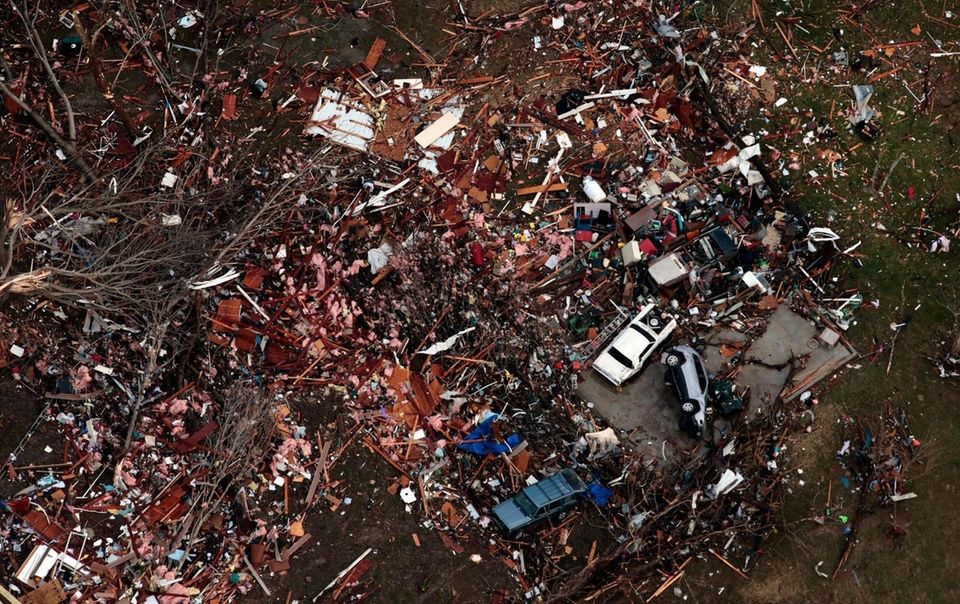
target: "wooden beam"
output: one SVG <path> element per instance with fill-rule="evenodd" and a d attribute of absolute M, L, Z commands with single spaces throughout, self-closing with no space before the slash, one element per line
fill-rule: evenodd
<path fill-rule="evenodd" d="M 519 196 L 523 196 L 549 192 L 563 191 L 567 190 L 568 186 L 567 183 L 554 183 L 547 185 L 538 185 L 520 188 L 515 192 Z"/>

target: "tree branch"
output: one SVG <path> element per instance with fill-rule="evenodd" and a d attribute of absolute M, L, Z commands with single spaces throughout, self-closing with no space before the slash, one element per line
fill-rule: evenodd
<path fill-rule="evenodd" d="M 102 65 L 96 45 L 98 29 L 91 38 L 82 22 L 82 16 L 74 10 L 73 15 L 76 28 L 81 38 L 83 45 L 87 48 L 95 83 L 104 98 L 108 102 L 124 125 L 130 135 L 134 138 L 140 137 L 141 131 L 114 94 L 111 86 L 104 76 Z"/>
<path fill-rule="evenodd" d="M 48 75 L 50 82 L 63 102 L 65 108 L 68 126 L 68 137 L 70 141 L 76 141 L 76 131 L 75 118 L 71 103 L 68 96 L 63 89 L 48 59 L 42 39 L 36 29 L 32 18 L 28 18 L 25 4 L 21 7 L 13 6 L 27 30 L 29 42 Z"/>
<path fill-rule="evenodd" d="M 90 165 L 86 161 L 73 143 L 64 139 L 42 116 L 25 103 L 22 99 L 6 86 L 4 82 L 0 80 L 0 90 L 17 104 L 34 121 L 55 144 L 62 148 L 75 165 L 82 170 L 87 179 L 91 182 L 97 182 L 99 178 Z"/>

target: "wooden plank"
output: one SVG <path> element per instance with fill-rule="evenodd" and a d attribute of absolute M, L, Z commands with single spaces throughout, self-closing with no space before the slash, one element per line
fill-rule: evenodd
<path fill-rule="evenodd" d="M 244 552 L 244 554 L 242 555 L 245 565 L 268 598 L 272 596 L 271 592 L 263 580 L 260 575 L 255 569 Z"/>
<path fill-rule="evenodd" d="M 901 67 L 896 67 L 896 68 L 883 72 L 874 75 L 868 78 L 868 82 L 872 83 L 884 78 L 892 75 L 896 73 L 902 69 Z"/>
<path fill-rule="evenodd" d="M 482 84 L 490 82 L 494 80 L 495 78 L 491 76 L 476 76 L 459 80 L 457 84 L 469 85 Z"/>
<path fill-rule="evenodd" d="M 236 109 L 237 96 L 234 94 L 226 94 L 223 98 L 221 116 L 226 120 L 233 120 L 237 118 Z"/>
<path fill-rule="evenodd" d="M 312 538 L 311 534 L 306 533 L 290 546 L 281 553 L 280 559 L 285 562 L 290 561 L 288 560 Z"/>
<path fill-rule="evenodd" d="M 305 503 L 306 508 L 309 508 L 314 498 L 319 482 L 321 476 L 325 467 L 331 441 L 327 440 L 323 445 L 319 462 L 314 471 L 314 475 L 309 488 Z"/>
<path fill-rule="evenodd" d="M 419 415 L 426 416 L 431 415 L 437 405 L 437 401 L 432 395 L 423 377 L 417 373 L 412 373 L 410 377 L 410 382 L 414 395 L 413 404 Z"/>
<path fill-rule="evenodd" d="M 0 584 L 0 597 L 6 602 L 10 604 L 22 604 L 20 600 L 16 596 L 10 592 L 4 587 Z"/>
<path fill-rule="evenodd" d="M 517 196 L 533 195 L 533 194 L 550 192 L 563 191 L 567 190 L 568 186 L 567 183 L 555 183 L 544 186 L 542 185 L 538 185 L 520 188 L 516 192 Z"/>
<path fill-rule="evenodd" d="M 422 147 L 427 148 L 437 140 L 454 128 L 461 121 L 454 113 L 446 113 L 421 132 L 413 139 Z"/>
<path fill-rule="evenodd" d="M 742 578 L 749 581 L 749 576 L 742 571 L 730 562 L 724 557 L 715 551 L 711 549 L 710 553 L 733 571 Z"/>
<path fill-rule="evenodd" d="M 364 66 L 371 70 L 374 69 L 387 45 L 387 42 L 383 38 L 377 37 L 368 52 L 363 62 Z"/>

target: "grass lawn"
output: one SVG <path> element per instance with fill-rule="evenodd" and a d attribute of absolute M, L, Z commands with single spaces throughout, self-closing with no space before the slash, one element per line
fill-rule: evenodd
<path fill-rule="evenodd" d="M 960 16 L 948 17 L 942 1 L 860 2 L 867 6 L 853 21 L 841 18 L 851 4 L 818 0 L 801 2 L 760 2 L 765 31 L 758 24 L 739 45 L 745 62 L 765 66 L 776 82 L 776 96 L 787 98 L 787 104 L 738 116 L 751 125 L 745 132 L 787 135 L 766 138 L 767 151 L 777 149 L 788 165 L 791 152 L 797 154 L 799 170 L 789 170 L 793 196 L 812 213 L 814 226 L 827 226 L 841 234 L 841 250 L 862 242 L 850 260 L 833 272 L 841 285 L 880 305 L 858 309 L 847 336 L 862 354 L 871 352 L 877 340 L 886 345 L 884 354 L 850 363 L 821 394 L 813 431 L 791 442 L 793 473 L 785 511 L 786 529 L 771 540 L 748 582 L 721 568 L 704 569 L 688 579 L 687 589 L 698 601 L 801 602 L 960 602 L 960 522 L 956 521 L 960 481 L 960 384 L 939 379 L 927 358 L 956 324 L 955 311 L 960 311 L 960 243 L 957 239 L 960 180 L 960 56 L 933 58 L 938 39 L 946 51 L 959 51 Z M 857 494 L 841 485 L 842 469 L 835 456 L 842 443 L 838 422 L 848 417 L 875 427 L 883 410 L 906 409 L 913 434 L 922 441 L 920 460 L 905 477 L 919 498 L 876 511 L 861 527 L 859 538 L 842 572 L 834 580 L 818 576 L 814 567 L 823 560 L 821 571 L 830 575 L 845 544 L 839 514 L 852 514 Z M 872 142 L 863 142 L 849 127 L 845 115 L 852 102 L 851 84 L 864 84 L 873 75 L 876 91 L 870 104 L 881 114 L 882 133 Z M 712 13 L 703 16 L 741 31 L 754 22 L 750 0 L 714 4 Z M 873 68 L 854 70 L 836 67 L 831 54 L 842 46 L 854 62 L 866 50 L 875 54 Z M 824 125 L 834 129 L 837 137 L 804 144 L 804 134 Z M 944 232 L 955 245 L 947 254 L 930 254 L 929 245 Z M 898 336 L 889 373 L 891 322 L 911 321 Z M 827 149 L 839 153 L 844 175 L 832 175 L 829 159 L 817 156 Z M 830 482 L 832 517 L 823 527 L 811 519 L 823 514 Z M 888 536 L 892 522 L 907 530 L 900 541 Z M 912 95 L 922 98 L 926 85 L 933 102 L 922 106 Z"/>

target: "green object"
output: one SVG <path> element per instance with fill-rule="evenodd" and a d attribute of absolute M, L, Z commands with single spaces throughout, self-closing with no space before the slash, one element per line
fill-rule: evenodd
<path fill-rule="evenodd" d="M 59 49 L 62 54 L 69 57 L 78 57 L 82 49 L 82 42 L 80 38 L 75 36 L 63 37 L 59 42 Z"/>
<path fill-rule="evenodd" d="M 581 314 L 572 316 L 568 321 L 568 325 L 573 332 L 579 337 L 582 337 L 590 327 L 596 327 L 598 324 L 598 320 L 596 316 L 588 312 L 586 312 Z"/>
<path fill-rule="evenodd" d="M 713 405 L 718 408 L 722 416 L 726 417 L 743 410 L 745 406 L 742 398 L 735 395 L 733 382 L 729 380 L 720 380 L 711 383 L 709 393 L 710 399 Z"/>
<path fill-rule="evenodd" d="M 230 583 L 235 585 L 239 583 L 241 577 L 239 573 L 234 572 L 230 575 L 229 580 Z"/>
<path fill-rule="evenodd" d="M 846 524 L 848 521 L 848 516 L 844 515 L 839 515 L 838 518 L 842 523 Z"/>

